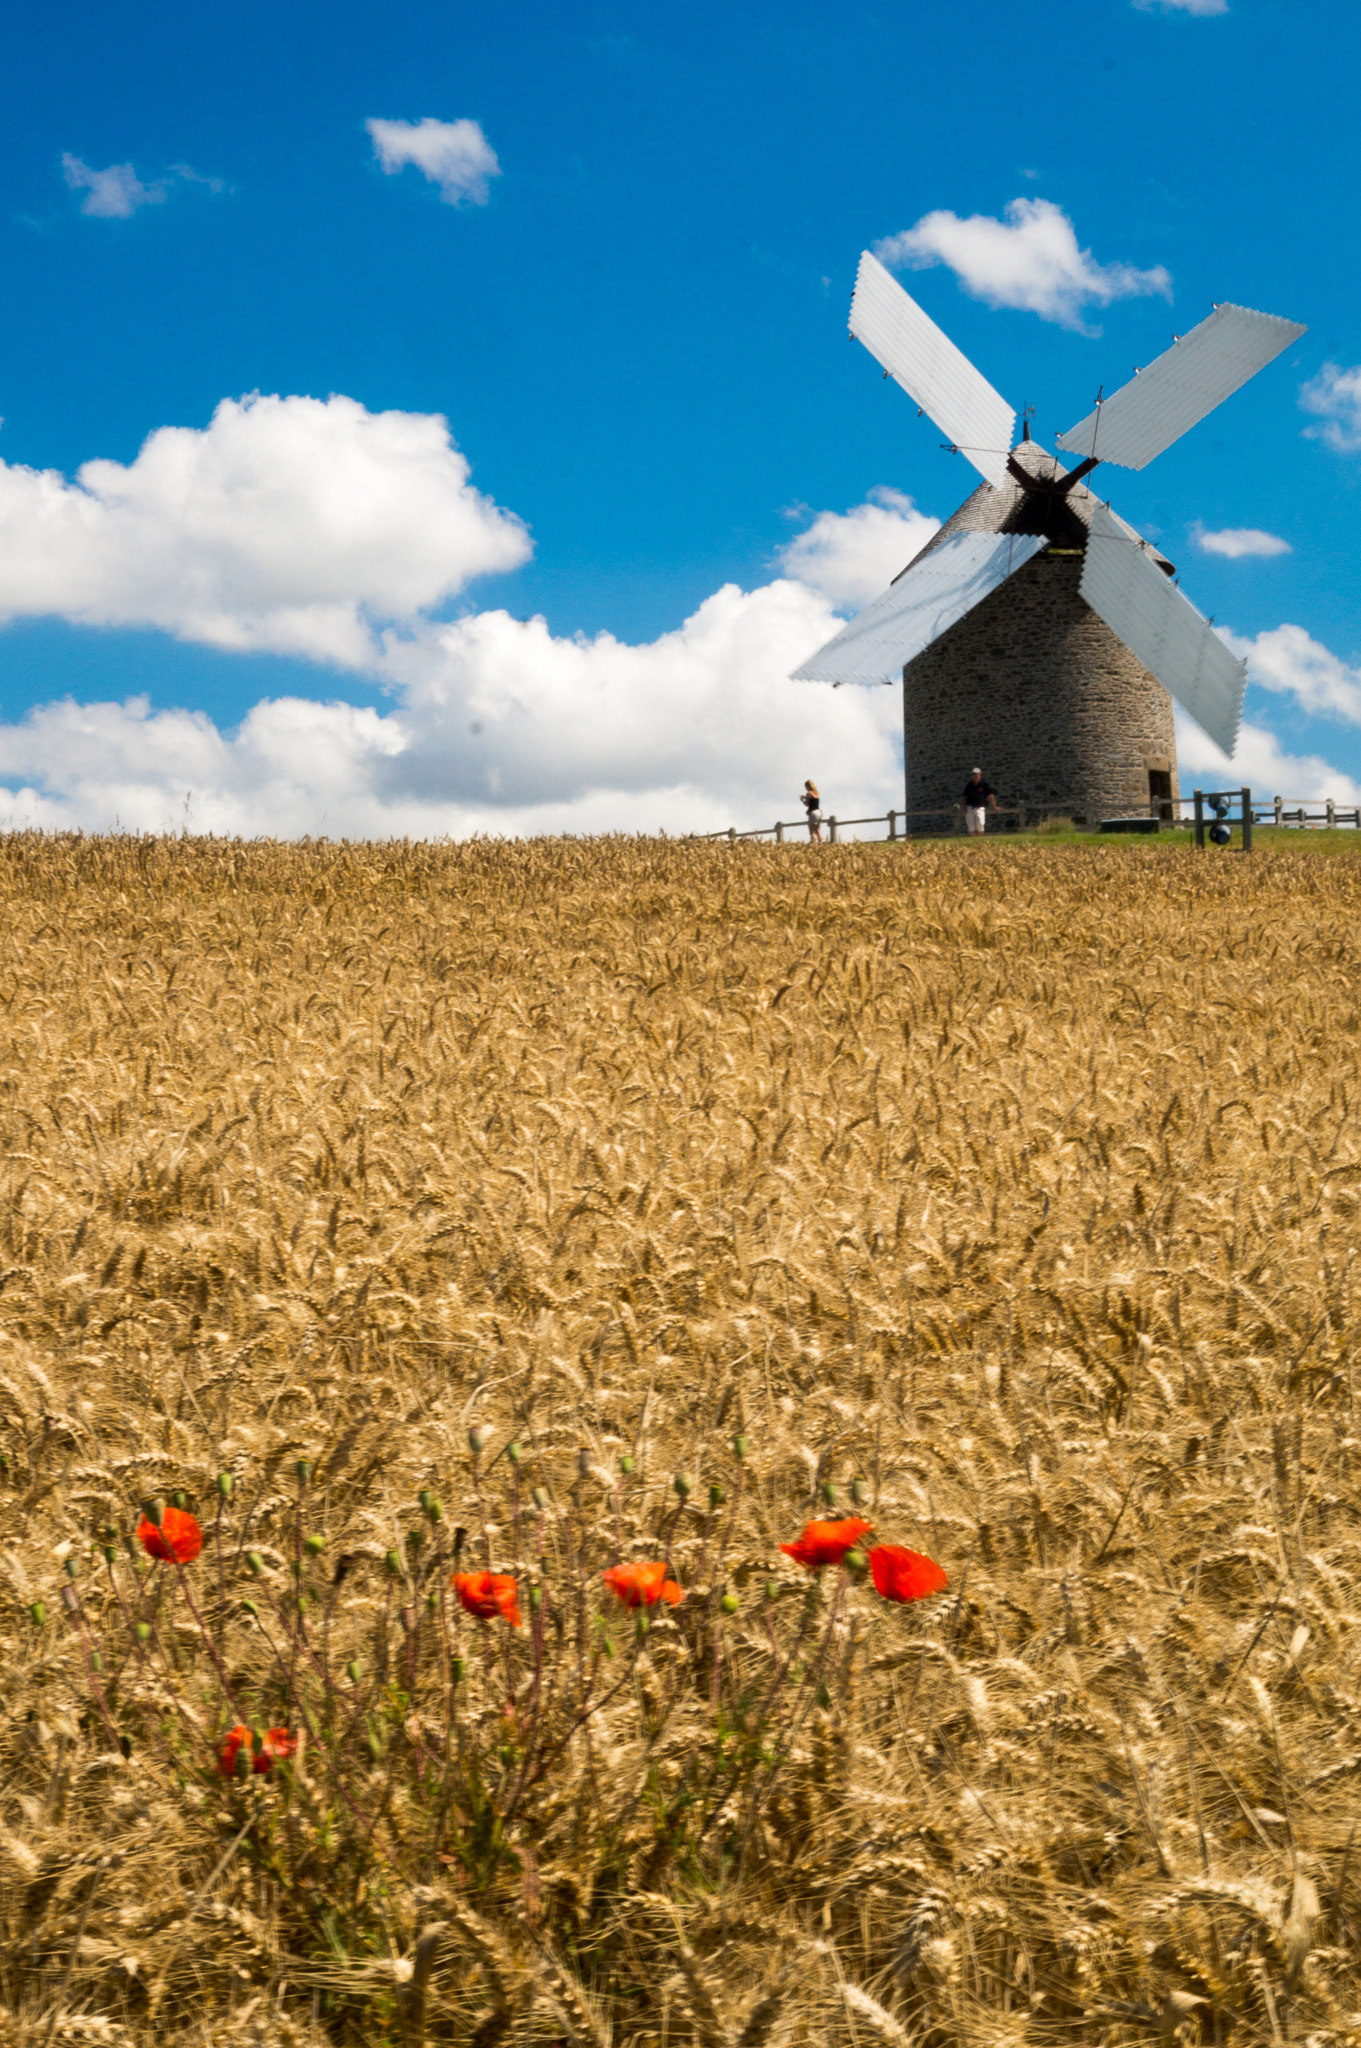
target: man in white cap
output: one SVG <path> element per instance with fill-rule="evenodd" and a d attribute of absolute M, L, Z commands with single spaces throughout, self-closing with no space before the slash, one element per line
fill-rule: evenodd
<path fill-rule="evenodd" d="M 986 812 L 989 805 L 995 812 L 998 808 L 995 791 L 983 778 L 981 767 L 975 767 L 964 790 L 962 805 L 965 814 L 967 829 L 970 834 L 984 835 L 986 824 Z"/>

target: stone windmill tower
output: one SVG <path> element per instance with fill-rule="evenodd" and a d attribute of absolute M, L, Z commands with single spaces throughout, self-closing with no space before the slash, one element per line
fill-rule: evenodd
<path fill-rule="evenodd" d="M 1070 471 L 1028 436 L 1013 447 L 1015 412 L 868 251 L 861 257 L 849 328 L 985 479 L 882 595 L 796 672 L 797 680 L 903 685 L 907 809 L 947 809 L 974 763 L 981 763 L 1007 805 L 1106 813 L 1167 803 L 1178 794 L 1172 697 L 1230 754 L 1241 722 L 1246 672 L 1176 586 L 1174 565 L 1088 489 L 1084 481 L 1101 461 L 1140 470 L 1307 330 L 1294 322 L 1225 304 L 1057 441 L 1080 460 Z"/>

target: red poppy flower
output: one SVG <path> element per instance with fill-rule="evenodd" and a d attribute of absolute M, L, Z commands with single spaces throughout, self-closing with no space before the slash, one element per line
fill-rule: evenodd
<path fill-rule="evenodd" d="M 521 1618 L 518 1606 L 516 1579 L 510 1575 L 496 1574 L 486 1570 L 454 1575 L 453 1582 L 459 1602 L 465 1610 L 476 1618 L 489 1620 L 501 1615 L 513 1627 L 521 1627 Z"/>
<path fill-rule="evenodd" d="M 793 1544 L 781 1544 L 781 1550 L 807 1569 L 812 1570 L 841 1563 L 849 1551 L 857 1547 L 860 1540 L 874 1526 L 868 1521 L 856 1517 L 832 1521 L 810 1520 L 799 1538 Z"/>
<path fill-rule="evenodd" d="M 264 1731 L 260 1753 L 252 1756 L 251 1768 L 255 1774 L 267 1775 L 276 1760 L 285 1760 L 293 1755 L 298 1742 L 284 1727 Z M 217 1769 L 225 1777 L 235 1777 L 237 1758 L 243 1746 L 249 1751 L 252 1746 L 252 1730 L 244 1724 L 238 1724 L 229 1731 L 219 1747 Z"/>
<path fill-rule="evenodd" d="M 666 1560 L 626 1562 L 607 1569 L 602 1575 L 605 1583 L 629 1608 L 650 1607 L 660 1601 L 673 1606 L 679 1603 L 684 1597 L 681 1589 L 670 1576 L 670 1568 Z"/>
<path fill-rule="evenodd" d="M 908 1603 L 944 1590 L 948 1587 L 948 1577 L 942 1567 L 928 1557 L 899 1545 L 877 1545 L 869 1551 L 870 1570 L 876 1590 L 888 1600 L 899 1603 Z"/>
<path fill-rule="evenodd" d="M 135 1533 L 148 1554 L 155 1559 L 185 1564 L 197 1559 L 202 1549 L 203 1539 L 201 1526 L 193 1515 L 168 1504 L 163 1507 L 159 1528 L 144 1514 Z"/>

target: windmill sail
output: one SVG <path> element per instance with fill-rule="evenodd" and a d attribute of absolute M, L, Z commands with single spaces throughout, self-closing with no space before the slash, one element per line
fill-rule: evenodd
<path fill-rule="evenodd" d="M 1072 428 L 1056 436 L 1057 446 L 1066 451 L 1139 471 L 1208 414 L 1308 330 L 1296 322 L 1225 303 Z"/>
<path fill-rule="evenodd" d="M 1226 754 L 1233 754 L 1241 721 L 1246 679 L 1246 663 L 1235 658 L 1201 615 L 1159 569 L 1142 546 L 1100 505 L 1093 508 L 1079 595 Z"/>
<path fill-rule="evenodd" d="M 964 533 L 942 542 L 908 570 L 818 652 L 793 673 L 792 680 L 871 685 L 896 681 L 904 667 L 1047 545 L 1043 536 Z"/>
<path fill-rule="evenodd" d="M 1001 488 L 1007 483 L 1006 460 L 1012 441 L 1016 413 L 868 250 L 861 255 L 850 315 L 850 331 L 988 481 Z"/>

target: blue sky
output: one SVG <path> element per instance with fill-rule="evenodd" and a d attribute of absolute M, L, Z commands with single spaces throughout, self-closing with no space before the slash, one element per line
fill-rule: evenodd
<path fill-rule="evenodd" d="M 9 316 L 0 331 L 0 781 L 16 792 L 16 816 L 154 825 L 170 818 L 169 791 L 196 791 L 194 816 L 218 829 L 463 830 L 726 822 L 789 814 L 809 759 L 829 763 L 849 803 L 893 800 L 893 707 L 781 681 L 791 663 L 919 546 L 974 485 L 975 476 L 845 335 L 860 250 L 932 215 L 983 216 L 1015 228 L 1017 201 L 1067 222 L 1084 255 L 1058 305 L 1038 285 L 965 274 L 948 260 L 899 273 L 910 291 L 1048 441 L 1224 298 L 1307 321 L 1310 332 L 1243 391 L 1140 475 L 1111 473 L 1114 505 L 1179 562 L 1184 589 L 1250 652 L 1249 732 L 1239 766 L 1261 785 L 1289 765 L 1344 795 L 1361 782 L 1361 631 L 1351 571 L 1361 492 L 1361 284 L 1353 260 L 1359 22 L 1336 0 L 1059 0 L 1044 10 L 995 5 L 65 5 L 9 12 L 0 42 L 10 83 L 2 211 Z M 369 123 L 475 123 L 471 185 L 387 168 Z M 148 436 L 173 427 L 190 437 L 131 490 L 112 473 L 74 487 L 118 500 L 117 535 L 91 540 L 71 479 L 90 460 L 132 466 Z M 216 465 L 222 402 L 251 394 L 354 402 L 335 414 L 247 409 L 238 453 Z M 443 417 L 470 477 L 427 436 L 416 456 L 402 442 L 401 418 Z M 1287 552 L 1206 553 L 1215 533 L 1266 533 Z M 212 470 L 187 515 L 176 479 L 180 460 Z M 1165 270 L 1172 294 L 1117 280 Z M 825 542 L 789 556 L 820 513 Z M 44 498 L 22 470 L 56 472 Z"/>

